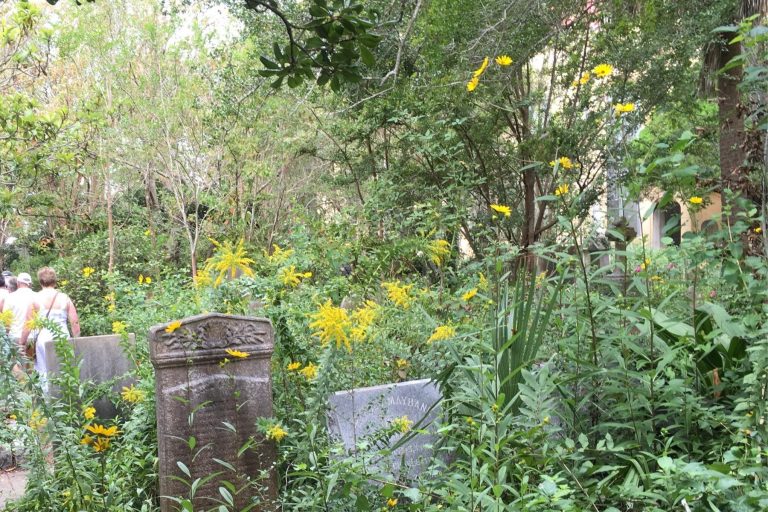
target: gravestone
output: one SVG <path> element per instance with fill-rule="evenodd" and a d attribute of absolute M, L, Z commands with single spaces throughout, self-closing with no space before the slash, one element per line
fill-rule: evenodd
<path fill-rule="evenodd" d="M 342 443 L 348 454 L 355 454 L 360 442 L 373 441 L 380 441 L 378 433 L 392 426 L 393 420 L 404 417 L 413 422 L 412 429 L 427 431 L 424 433 L 417 433 L 403 445 L 392 451 L 391 455 L 377 463 L 377 469 L 386 472 L 391 471 L 395 477 L 416 478 L 437 454 L 435 448 L 439 438 L 435 431 L 435 422 L 441 411 L 439 403 L 442 398 L 440 391 L 434 383 L 426 379 L 399 383 L 348 390 L 335 393 L 329 397 L 329 410 L 327 415 L 328 429 L 332 439 Z M 403 435 L 397 434 L 388 439 L 384 440 L 389 447 L 394 446 Z M 373 450 L 382 448 L 376 445 Z"/>
<path fill-rule="evenodd" d="M 126 354 L 122 346 L 122 338 L 119 334 L 73 338 L 70 340 L 73 346 L 75 358 L 80 366 L 80 381 L 85 382 L 90 381 L 97 385 L 117 379 L 111 389 L 119 394 L 123 386 L 130 386 L 135 380 L 130 372 L 135 371 L 135 364 Z M 42 341 L 45 356 L 44 367 L 49 374 L 49 379 L 61 370 L 60 361 L 55 349 L 55 340 Z M 93 405 L 96 410 L 96 415 L 101 419 L 115 418 L 118 411 L 109 399 L 101 398 L 94 401 Z M 131 345 L 135 344 L 135 334 L 129 334 L 127 342 Z M 53 386 L 50 391 L 53 397 L 58 396 L 58 390 Z"/>
<path fill-rule="evenodd" d="M 242 510 L 255 501 L 260 504 L 248 510 L 255 512 L 275 510 L 277 491 L 275 467 L 276 454 L 274 445 L 256 430 L 257 418 L 272 417 L 272 399 L 270 361 L 274 343 L 273 329 L 270 320 L 212 313 L 182 319 L 179 327 L 172 331 L 167 324 L 150 328 L 150 354 L 156 373 L 157 430 L 159 465 L 159 488 L 161 512 L 176 510 L 180 507 L 171 497 L 190 498 L 190 484 L 197 479 L 220 473 L 198 486 L 192 501 L 195 510 L 207 510 L 226 502 L 219 489 L 225 480 L 233 483 L 238 491 L 232 499 L 235 510 Z M 227 348 L 249 354 L 244 359 L 227 353 Z M 240 455 L 239 450 L 247 444 L 251 446 Z"/>

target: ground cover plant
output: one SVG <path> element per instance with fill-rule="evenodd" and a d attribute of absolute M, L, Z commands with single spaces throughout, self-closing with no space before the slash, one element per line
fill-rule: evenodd
<path fill-rule="evenodd" d="M 276 332 L 271 368 L 275 417 L 258 419 L 258 431 L 277 448 L 278 509 L 329 511 L 495 511 L 764 510 L 768 505 L 766 394 L 768 387 L 768 243 L 765 238 L 768 180 L 765 156 L 766 10 L 764 3 L 732 0 L 514 2 L 331 0 L 232 3 L 60 2 L 51 7 L 20 0 L 0 6 L 0 176 L 0 262 L 17 274 L 50 264 L 80 312 L 83 335 L 120 334 L 136 381 L 119 392 L 81 382 L 77 358 L 63 332 L 55 339 L 63 370 L 52 382 L 60 394 L 52 400 L 8 334 L 1 328 L 0 443 L 29 472 L 24 494 L 4 505 L 10 511 L 159 511 L 155 376 L 149 355 L 148 328 L 207 312 L 267 317 Z M 398 417 L 348 453 L 327 435 L 328 396 L 337 391 L 424 378 L 437 383 L 443 396 L 437 457 L 415 478 L 398 478 L 377 462 L 390 455 L 392 436 L 406 443 L 421 431 L 414 418 Z M 239 489 L 220 473 L 211 474 L 219 493 L 205 510 L 235 511 L 233 496 L 263 486 L 263 474 Z M 202 483 L 188 478 L 186 495 L 171 497 L 180 510 L 192 511 Z M 120 412 L 115 419 L 98 418 L 92 403 L 105 393 Z M 190 454 L 202 449 L 189 438 Z"/>

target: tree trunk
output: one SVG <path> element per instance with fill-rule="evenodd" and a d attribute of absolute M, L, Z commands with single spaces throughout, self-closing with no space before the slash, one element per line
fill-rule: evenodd
<path fill-rule="evenodd" d="M 721 181 L 724 188 L 729 188 L 734 191 L 738 191 L 743 188 L 746 177 L 743 171 L 743 164 L 745 159 L 744 144 L 743 115 L 740 106 L 740 96 L 738 87 L 742 77 L 742 66 L 736 66 L 718 75 L 718 96 L 720 139 L 719 143 L 721 171 Z M 740 43 L 728 43 L 735 37 L 736 33 L 723 33 L 723 47 L 720 64 L 725 65 L 733 59 L 740 56 L 741 52 Z"/>

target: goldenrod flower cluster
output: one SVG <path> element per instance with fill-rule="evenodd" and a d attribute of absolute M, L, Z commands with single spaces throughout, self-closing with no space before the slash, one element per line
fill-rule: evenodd
<path fill-rule="evenodd" d="M 14 318 L 13 311 L 9 309 L 0 313 L 0 322 L 5 326 L 6 330 L 10 328 L 13 322 Z"/>
<path fill-rule="evenodd" d="M 247 257 L 247 253 L 244 244 L 244 239 L 241 238 L 235 246 L 228 241 L 220 243 L 210 238 L 211 243 L 216 247 L 216 253 L 206 261 L 205 273 L 219 272 L 214 282 L 214 286 L 218 286 L 222 283 L 225 276 L 229 273 L 230 278 L 234 279 L 238 270 L 247 276 L 251 277 L 255 274 L 249 265 L 256 263 L 252 259 Z"/>
<path fill-rule="evenodd" d="M 478 292 L 478 288 L 473 288 L 465 292 L 462 296 L 462 300 L 465 302 L 469 302 Z"/>
<path fill-rule="evenodd" d="M 450 254 L 450 244 L 447 240 L 440 239 L 429 241 L 427 249 L 431 261 L 437 266 L 441 266 L 446 257 Z"/>
<path fill-rule="evenodd" d="M 410 291 L 413 286 L 412 284 L 406 285 L 402 285 L 399 280 L 391 282 L 383 282 L 382 285 L 387 291 L 389 300 L 398 306 L 408 310 L 413 300 L 413 296 L 410 296 Z"/>
<path fill-rule="evenodd" d="M 306 279 L 312 277 L 312 272 L 297 272 L 295 265 L 290 265 L 289 267 L 285 267 L 280 270 L 279 277 L 285 286 L 291 287 L 295 287 L 299 285 L 302 279 Z"/>
<path fill-rule="evenodd" d="M 333 305 L 329 298 L 325 303 L 320 306 L 317 312 L 312 315 L 314 321 L 309 324 L 310 328 L 318 330 L 312 334 L 321 339 L 321 344 L 324 346 L 330 343 L 334 343 L 338 349 L 343 345 L 351 352 L 351 346 L 348 331 L 351 327 L 351 322 L 347 310 Z"/>
<path fill-rule="evenodd" d="M 112 329 L 113 333 L 118 334 L 122 334 L 127 332 L 127 325 L 125 322 L 119 321 L 113 321 L 112 325 Z"/>
<path fill-rule="evenodd" d="M 350 335 L 351 340 L 357 342 L 362 342 L 367 338 L 369 329 L 377 317 L 379 305 L 369 299 L 364 305 L 353 312 L 351 319 L 353 327 L 351 328 Z"/>
<path fill-rule="evenodd" d="M 121 397 L 126 401 L 132 403 L 137 403 L 143 401 L 145 397 L 145 394 L 142 390 L 136 389 L 133 384 L 129 387 L 122 387 Z"/>
<path fill-rule="evenodd" d="M 277 244 L 273 244 L 273 250 L 271 255 L 265 249 L 264 253 L 269 263 L 275 264 L 279 264 L 285 262 L 293 253 L 293 249 L 284 249 L 280 248 Z"/>
<path fill-rule="evenodd" d="M 86 420 L 90 420 L 94 419 L 96 411 L 95 407 L 89 406 L 88 406 L 83 409 L 83 416 Z"/>
<path fill-rule="evenodd" d="M 413 424 L 413 421 L 409 420 L 407 415 L 392 419 L 390 424 L 398 431 L 404 434 L 408 432 L 411 428 Z"/>
<path fill-rule="evenodd" d="M 310 362 L 304 368 L 298 371 L 308 380 L 313 380 L 317 378 L 318 372 L 318 366 Z"/>
<path fill-rule="evenodd" d="M 104 300 L 108 303 L 107 308 L 108 312 L 114 312 L 116 309 L 116 295 L 114 291 L 113 291 L 104 296 Z"/>
<path fill-rule="evenodd" d="M 274 424 L 267 430 L 266 434 L 266 438 L 273 440 L 279 443 L 281 440 L 287 436 L 287 431 L 284 430 L 280 424 Z"/>
<path fill-rule="evenodd" d="M 444 325 L 436 327 L 429 339 L 426 342 L 431 343 L 437 341 L 441 341 L 455 337 L 457 331 L 452 326 Z"/>
<path fill-rule="evenodd" d="M 44 428 L 47 424 L 48 420 L 39 410 L 35 409 L 32 413 L 28 422 L 29 427 L 35 430 L 40 430 Z"/>

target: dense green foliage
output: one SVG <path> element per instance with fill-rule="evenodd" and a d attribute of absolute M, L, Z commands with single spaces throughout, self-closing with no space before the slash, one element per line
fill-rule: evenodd
<path fill-rule="evenodd" d="M 149 327 L 207 311 L 266 316 L 277 332 L 272 367 L 275 416 L 257 421 L 262 435 L 278 446 L 279 499 L 284 510 L 527 510 L 764 510 L 768 505 L 766 390 L 768 383 L 768 263 L 765 238 L 768 179 L 765 160 L 766 30 L 761 18 L 737 19 L 747 3 L 733 0 L 484 2 L 458 0 L 257 2 L 231 6 L 122 0 L 37 8 L 22 0 L 0 8 L 5 24 L 0 27 L 0 235 L 2 264 L 18 273 L 51 264 L 80 312 L 84 334 L 136 332 L 136 345 L 126 347 L 136 364 L 137 387 L 109 396 L 122 412 L 110 434 L 92 432 L 104 419 L 89 417 L 88 406 L 106 390 L 81 383 L 69 343 L 58 339 L 66 370 L 57 379 L 63 398 L 46 402 L 36 379 L 5 335 L 0 337 L 4 365 L 0 373 L 1 445 L 22 444 L 31 476 L 26 494 L 8 510 L 158 511 L 154 381 L 146 334 Z M 339 390 L 420 378 L 434 378 L 444 395 L 439 450 L 445 454 L 414 480 L 398 478 L 373 463 L 387 453 L 387 439 L 411 427 L 394 423 L 350 455 L 330 441 L 325 427 L 327 396 Z M 724 189 L 718 147 L 723 118 L 698 85 L 718 80 L 705 61 L 724 33 L 735 33 L 743 51 L 729 66 L 742 67 L 744 189 Z M 656 209 L 678 203 L 687 214 L 678 246 L 669 237 L 627 236 L 628 212 L 608 203 L 619 195 L 624 206 L 651 198 Z M 234 485 L 223 479 L 215 510 L 230 510 Z M 191 510 L 197 484 L 190 483 L 190 495 L 177 497 L 181 510 Z M 723 197 L 723 213 L 709 214 L 710 197 Z M 763 190 L 760 203 L 740 196 L 747 188 Z M 653 208 L 637 213 L 637 222 L 654 216 Z"/>

